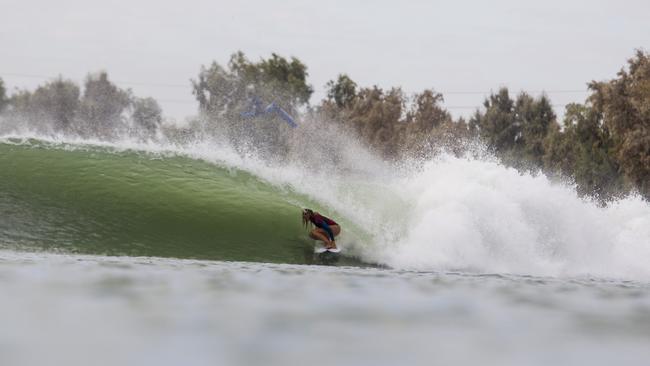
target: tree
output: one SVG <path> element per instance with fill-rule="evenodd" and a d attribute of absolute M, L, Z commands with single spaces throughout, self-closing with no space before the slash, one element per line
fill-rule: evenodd
<path fill-rule="evenodd" d="M 522 169 L 536 169 L 543 166 L 543 158 L 545 154 L 545 140 L 550 128 L 557 125 L 555 114 L 547 97 L 543 95 L 537 99 L 524 92 L 520 93 L 515 100 L 510 99 L 507 88 L 501 88 L 497 94 L 492 94 L 484 101 L 485 113 L 477 111 L 470 121 L 470 132 L 481 137 L 506 163 Z"/>
<path fill-rule="evenodd" d="M 405 98 L 401 88 L 392 88 L 386 92 L 377 86 L 370 88 L 362 88 L 357 94 L 354 103 L 350 107 L 346 114 L 347 119 L 344 123 L 350 124 L 367 143 L 381 153 L 384 157 L 393 158 L 397 156 L 400 141 L 404 124 L 400 121 L 405 109 Z"/>
<path fill-rule="evenodd" d="M 8 109 L 7 110 L 8 119 L 15 125 L 19 125 L 43 132 L 52 132 L 59 131 L 67 133 L 71 131 L 78 111 L 79 101 L 79 87 L 71 81 L 63 79 L 60 77 L 56 79 L 38 87 L 34 92 L 23 90 L 18 91 L 11 96 L 7 102 Z"/>
<path fill-rule="evenodd" d="M 1 77 L 0 80 L 0 113 L 2 113 L 6 107 L 8 103 L 8 99 L 6 93 L 6 89 L 4 83 L 4 82 Z"/>
<path fill-rule="evenodd" d="M 209 133 L 226 136 L 236 148 L 261 151 L 264 155 L 275 156 L 285 154 L 292 133 L 284 121 L 268 121 L 277 118 L 271 116 L 243 118 L 242 113 L 246 111 L 257 101 L 263 108 L 272 102 L 291 115 L 296 115 L 299 108 L 307 105 L 313 90 L 306 80 L 308 75 L 307 68 L 301 61 L 294 57 L 289 60 L 274 53 L 269 59 L 262 59 L 258 62 L 250 62 L 241 51 L 231 56 L 226 69 L 214 61 L 209 68 L 202 67 L 197 79 L 192 81 L 194 94 L 199 104 L 204 130 Z"/>
<path fill-rule="evenodd" d="M 87 77 L 82 96 L 79 86 L 73 82 L 60 77 L 37 87 L 33 92 L 26 90 L 19 90 L 7 100 L 6 125 L 10 129 L 26 127 L 44 133 L 59 132 L 70 134 L 77 134 L 84 137 L 111 138 L 122 132 L 128 132 L 125 115 L 127 108 L 131 110 L 131 118 L 139 134 L 151 135 L 160 127 L 162 120 L 162 111 L 155 99 L 132 97 L 130 90 L 122 90 L 108 80 L 108 75 L 104 72 Z"/>
<path fill-rule="evenodd" d="M 35 126 L 30 109 L 30 101 L 33 94 L 27 90 L 16 90 L 7 100 L 5 107 L 5 110 L 0 128 L 3 130 L 12 131 L 16 129 L 26 128 L 34 129 Z"/>
<path fill-rule="evenodd" d="M 428 88 L 421 93 L 415 95 L 406 115 L 406 124 L 402 140 L 400 141 L 401 149 L 405 154 L 423 157 L 435 152 L 431 149 L 443 147 L 454 150 L 460 140 L 466 136 L 466 123 L 462 119 L 457 122 L 454 122 L 450 113 L 441 106 L 444 100 L 443 95 Z"/>
<path fill-rule="evenodd" d="M 618 165 L 609 152 L 614 145 L 607 131 L 601 128 L 602 115 L 589 106 L 578 104 L 571 104 L 566 107 L 563 132 L 556 127 L 552 129 L 545 140 L 545 146 L 546 152 L 543 158 L 546 169 L 550 172 L 558 172 L 566 176 L 573 176 L 579 193 L 585 195 L 594 195 L 604 199 L 611 195 L 622 191 L 623 187 L 618 170 Z"/>
<path fill-rule="evenodd" d="M 310 98 L 314 90 L 306 81 L 308 75 L 306 65 L 296 58 L 292 57 L 290 62 L 284 58 L 273 53 L 271 58 L 266 60 L 262 59 L 259 64 L 259 68 L 262 70 L 261 79 L 270 86 L 271 97 L 275 97 L 287 110 L 295 111 L 297 107 L 308 104 Z"/>
<path fill-rule="evenodd" d="M 193 80 L 193 93 L 198 101 L 201 112 L 219 123 L 240 119 L 239 114 L 249 105 L 251 98 L 256 97 L 268 103 L 274 102 L 290 113 L 295 113 L 298 108 L 307 104 L 314 89 L 305 81 L 308 75 L 307 68 L 301 61 L 294 57 L 290 60 L 273 53 L 270 59 L 263 59 L 256 63 L 249 61 L 241 51 L 232 55 L 226 69 L 214 61 L 209 68 L 202 67 L 197 80 Z"/>
<path fill-rule="evenodd" d="M 8 100 L 8 105 L 9 113 L 14 117 L 21 117 L 25 118 L 30 116 L 32 93 L 27 90 L 17 90 Z"/>
<path fill-rule="evenodd" d="M 109 81 L 106 71 L 93 75 L 89 75 L 86 79 L 84 86 L 84 92 L 80 104 L 80 115 L 82 123 L 80 133 L 104 138 L 110 138 L 117 134 L 119 128 L 124 125 L 123 115 L 124 111 L 128 108 L 131 102 L 131 92 L 128 90 L 124 91 Z"/>
<path fill-rule="evenodd" d="M 409 124 L 410 129 L 415 133 L 429 133 L 443 123 L 452 119 L 448 111 L 444 110 L 440 105 L 444 100 L 442 94 L 434 92 L 433 90 L 428 89 L 419 94 L 416 94 L 414 100 L 414 104 L 408 113 L 406 119 Z"/>
<path fill-rule="evenodd" d="M 628 60 L 628 70 L 623 69 L 618 73 L 618 77 L 608 82 L 592 82 L 589 86 L 592 91 L 589 101 L 596 112 L 602 115 L 602 126 L 611 136 L 613 143 L 613 153 L 626 179 L 647 197 L 650 197 L 650 55 L 639 50 L 634 57 Z"/>
<path fill-rule="evenodd" d="M 347 74 L 339 74 L 339 75 L 336 81 L 331 80 L 326 84 L 328 101 L 333 102 L 339 108 L 345 108 L 351 106 L 357 94 L 357 85 Z"/>
<path fill-rule="evenodd" d="M 521 136 L 521 130 L 519 124 L 515 123 L 514 102 L 510 97 L 507 88 L 501 88 L 497 94 L 492 94 L 484 101 L 485 113 L 475 113 L 470 122 L 479 132 L 479 136 L 483 138 L 487 144 L 499 152 L 504 152 L 513 150 L 518 143 Z"/>
<path fill-rule="evenodd" d="M 430 155 L 435 147 L 448 147 L 453 148 L 452 143 L 468 136 L 467 123 L 463 120 L 454 123 L 449 112 L 442 107 L 443 95 L 430 89 L 426 90 L 409 98 L 398 88 L 393 88 L 386 91 L 376 86 L 369 88 L 357 89 L 357 84 L 346 75 L 342 74 L 327 83 L 327 97 L 319 106 L 318 111 L 325 120 L 331 120 L 348 127 L 355 131 L 360 138 L 386 158 L 393 160 L 407 155 L 420 157 Z"/>
<path fill-rule="evenodd" d="M 53 81 L 37 88 L 31 96 L 29 101 L 30 107 L 30 111 L 37 124 L 46 125 L 52 130 L 57 131 L 69 132 L 73 126 L 79 106 L 79 99 L 80 91 L 78 86 L 74 82 L 60 78 Z"/>
<path fill-rule="evenodd" d="M 162 123 L 162 109 L 154 98 L 139 98 L 135 97 L 132 102 L 133 111 L 131 117 L 136 129 L 149 136 L 153 136 L 160 127 Z"/>
<path fill-rule="evenodd" d="M 525 93 L 521 93 L 516 100 L 514 112 L 515 113 L 514 122 L 520 132 L 517 143 L 522 149 L 522 154 L 521 158 L 526 160 L 527 163 L 532 163 L 533 167 L 539 167 L 543 166 L 544 146 L 544 141 L 549 131 L 550 126 L 557 125 L 556 117 L 551 105 L 547 97 L 543 95 L 538 99 L 534 99 Z"/>

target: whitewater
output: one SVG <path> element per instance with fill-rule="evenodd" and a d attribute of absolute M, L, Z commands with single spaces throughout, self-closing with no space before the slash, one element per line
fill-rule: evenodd
<path fill-rule="evenodd" d="M 134 364 L 161 365 L 256 364 L 279 365 L 310 364 L 389 365 L 396 364 L 609 365 L 616 362 L 644 366 L 650 356 L 650 204 L 636 194 L 603 204 L 577 195 L 570 182 L 551 179 L 540 173 L 521 173 L 502 164 L 478 144 L 460 157 L 443 151 L 429 158 L 395 164 L 383 161 L 348 134 L 304 126 L 283 160 L 220 139 L 205 137 L 177 144 L 163 138 L 146 142 L 125 138 L 110 142 L 28 132 L 4 134 L 0 139 L 0 290 L 4 296 L 0 304 L 0 363 L 10 365 L 53 364 Z M 313 245 L 300 222 L 300 209 L 308 206 L 339 221 L 344 231 L 338 242 L 345 256 L 333 266 L 321 266 L 312 254 Z"/>

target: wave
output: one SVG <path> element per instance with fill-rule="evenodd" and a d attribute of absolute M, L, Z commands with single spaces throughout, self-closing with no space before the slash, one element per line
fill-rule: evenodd
<path fill-rule="evenodd" d="M 344 229 L 340 244 L 349 257 L 359 258 L 363 263 L 378 263 L 398 269 L 424 271 L 453 270 L 563 276 L 589 275 L 650 280 L 650 205 L 639 196 L 632 196 L 601 206 L 596 202 L 578 197 L 572 185 L 552 181 L 541 174 L 522 174 L 489 157 L 460 157 L 444 154 L 427 161 L 398 167 L 385 162 L 352 141 L 337 145 L 336 162 L 327 161 L 328 152 L 304 140 L 299 154 L 284 161 L 271 160 L 252 154 L 244 154 L 223 142 L 207 139 L 181 145 L 157 142 L 143 143 L 126 140 L 113 143 L 28 136 L 7 136 L 0 140 L 0 208 L 7 213 L 0 223 L 0 242 L 6 247 L 120 255 L 137 255 L 292 263 L 309 263 L 311 244 L 299 222 L 300 207 L 312 207 L 340 221 Z"/>
<path fill-rule="evenodd" d="M 100 254 L 285 262 L 301 262 L 294 249 L 304 243 L 297 202 L 308 202 L 287 189 L 272 185 L 245 171 L 224 165 L 213 164 L 168 152 L 153 153 L 113 147 L 46 142 L 35 140 L 12 140 L 0 145 L 0 168 L 4 173 L 0 185 L 0 206 L 5 214 L 0 224 L 0 239 L 7 246 L 22 249 L 41 249 Z"/>

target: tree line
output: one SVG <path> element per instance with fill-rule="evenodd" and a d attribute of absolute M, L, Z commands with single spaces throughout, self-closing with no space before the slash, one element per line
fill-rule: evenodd
<path fill-rule="evenodd" d="M 606 81 L 593 81 L 588 84 L 590 94 L 584 103 L 574 103 L 566 106 L 564 119 L 559 123 L 546 96 L 535 99 L 523 93 L 513 100 L 505 88 L 490 97 L 484 103 L 485 111 L 477 111 L 470 121 L 470 128 L 510 164 L 519 167 L 525 166 L 544 170 L 548 174 L 574 178 L 579 194 L 594 195 L 603 199 L 613 196 L 626 194 L 633 190 L 650 199 L 650 55 L 638 50 L 634 56 L 628 60 L 627 68 L 622 68 L 613 79 Z"/>
<path fill-rule="evenodd" d="M 0 112 L 2 116 L 1 130 L 24 128 L 41 133 L 61 133 L 89 138 L 111 139 L 124 134 L 144 136 L 155 134 L 162 124 L 162 110 L 157 101 L 152 98 L 140 98 L 134 95 L 131 90 L 123 90 L 110 81 L 106 72 L 87 75 L 82 88 L 74 82 L 60 76 L 37 87 L 34 91 L 24 90 L 17 90 L 11 96 L 7 96 L 6 87 L 0 78 Z"/>
<path fill-rule="evenodd" d="M 275 103 L 293 115 L 300 115 L 303 122 L 338 127 L 353 134 L 385 159 L 397 161 L 410 157 L 427 157 L 443 149 L 462 155 L 469 142 L 480 140 L 506 164 L 523 171 L 544 171 L 547 175 L 572 178 L 579 193 L 605 199 L 635 191 L 650 199 L 650 54 L 638 50 L 612 80 L 589 82 L 590 93 L 585 102 L 568 104 L 560 122 L 547 95 L 533 96 L 524 92 L 513 97 L 506 87 L 491 94 L 469 119 L 454 118 L 444 106 L 444 96 L 431 88 L 409 96 L 399 87 L 384 89 L 377 86 L 361 87 L 345 73 L 327 83 L 327 96 L 315 105 L 309 103 L 314 90 L 308 83 L 308 67 L 295 57 L 286 58 L 273 53 L 270 58 L 251 61 L 241 52 L 234 53 L 225 67 L 216 62 L 202 68 L 192 83 L 193 94 L 199 105 L 199 114 L 184 127 L 163 124 L 162 111 L 155 99 L 135 97 L 130 90 L 122 90 L 109 80 L 105 72 L 89 75 L 82 87 L 60 77 L 39 87 L 35 91 L 19 90 L 9 96 L 0 78 L 0 110 L 4 125 L 25 124 L 38 131 L 67 133 L 87 137 L 110 139 L 125 133 L 149 139 L 161 130 L 167 138 L 179 139 L 206 134 L 225 137 L 240 146 L 254 147 L 279 156 L 286 152 L 296 132 L 282 123 L 268 123 L 267 117 L 250 120 L 242 116 L 253 98 Z"/>

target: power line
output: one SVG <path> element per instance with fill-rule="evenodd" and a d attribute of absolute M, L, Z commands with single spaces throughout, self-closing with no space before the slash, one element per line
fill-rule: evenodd
<path fill-rule="evenodd" d="M 190 84 L 179 84 L 157 83 L 138 82 L 124 81 L 112 81 L 116 84 L 124 85 L 143 86 L 161 87 L 172 88 L 186 88 L 190 87 Z M 0 73 L 0 75 L 5 76 L 17 77 L 26 78 L 30 78 L 46 80 L 55 79 L 61 76 L 51 76 L 31 74 L 13 73 Z M 71 79 L 74 80 L 79 80 L 77 79 Z"/>
<path fill-rule="evenodd" d="M 526 90 L 522 89 L 520 90 L 528 93 L 535 94 L 545 93 L 548 94 L 560 94 L 581 93 L 587 93 L 590 91 L 586 89 L 580 90 Z M 435 91 L 445 95 L 480 95 L 493 94 L 495 93 L 494 89 L 489 91 Z"/>
<path fill-rule="evenodd" d="M 191 86 L 190 84 L 159 83 L 154 83 L 135 81 L 113 81 L 117 84 L 139 86 L 163 87 L 168 88 L 187 88 Z M 583 93 L 587 93 L 590 91 L 586 89 L 569 89 L 547 90 L 528 90 L 520 89 L 532 94 L 546 93 L 547 94 L 560 94 Z M 486 95 L 495 93 L 494 89 L 487 91 L 437 91 L 440 93 L 446 95 Z M 42 79 L 55 79 L 61 76 L 51 76 L 34 74 L 14 73 L 0 73 L 0 75 L 5 76 Z"/>
<path fill-rule="evenodd" d="M 483 107 L 483 105 L 478 105 L 480 106 L 444 106 L 445 109 L 477 109 Z M 551 104 L 552 107 L 559 108 L 557 107 L 562 108 L 568 105 L 569 103 L 565 104 Z"/>
<path fill-rule="evenodd" d="M 143 82 L 121 81 L 113 81 L 115 84 L 122 85 L 143 86 L 169 88 L 187 88 L 191 86 L 189 85 L 166 83 L 153 83 Z M 0 76 L 5 76 L 46 80 L 55 79 L 62 76 L 52 76 L 35 74 L 15 73 L 0 73 Z M 527 91 L 528 93 L 535 94 L 543 93 L 550 94 L 589 93 L 587 89 L 577 90 L 579 89 L 572 90 L 569 89 L 565 90 L 541 90 Z M 486 95 L 496 93 L 492 90 L 488 91 L 438 91 L 444 95 Z M 162 103 L 187 104 L 196 104 L 196 100 L 184 99 L 156 99 Z M 452 110 L 458 110 L 479 109 L 483 105 L 453 105 L 444 107 L 447 109 Z M 559 108 L 564 108 L 567 104 L 552 104 L 552 107 Z"/>
<path fill-rule="evenodd" d="M 167 103 L 187 104 L 196 104 L 197 102 L 196 100 L 192 100 L 188 99 L 187 100 L 175 99 L 159 99 L 155 98 L 158 102 Z"/>

